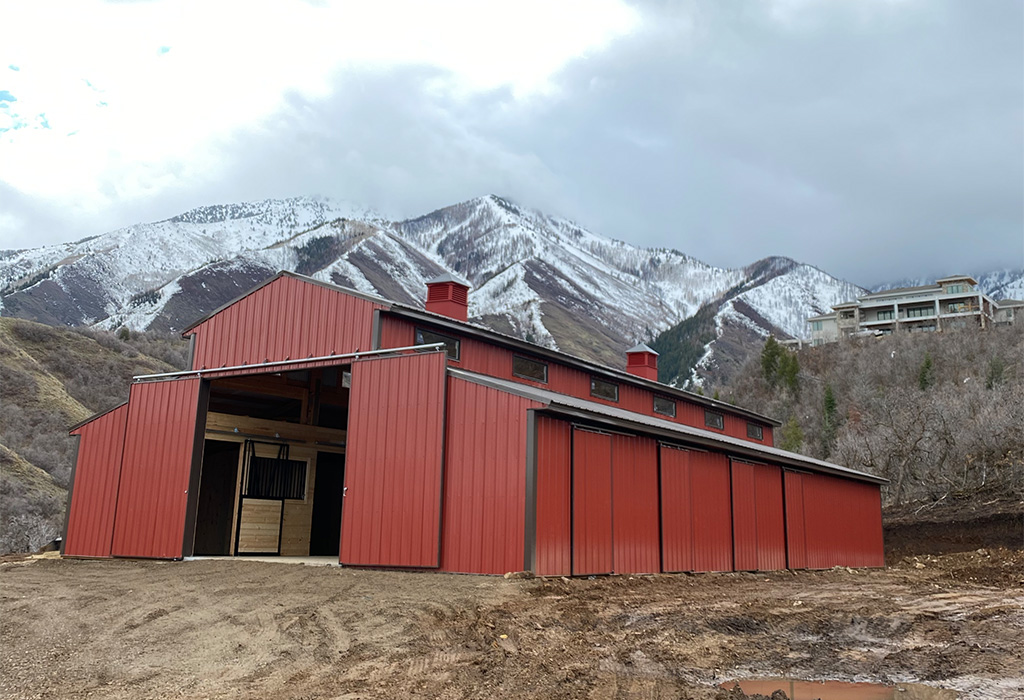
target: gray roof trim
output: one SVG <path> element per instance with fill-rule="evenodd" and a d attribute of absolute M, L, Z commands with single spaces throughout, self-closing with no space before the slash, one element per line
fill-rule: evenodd
<path fill-rule="evenodd" d="M 433 278 L 426 280 L 425 284 L 429 284 L 453 282 L 462 286 L 470 287 L 470 285 L 465 281 L 447 272 L 439 275 Z"/>
<path fill-rule="evenodd" d="M 105 410 L 100 411 L 81 421 L 68 428 L 68 432 L 70 433 L 94 421 L 107 414 L 128 404 L 128 400 L 125 400 L 114 406 Z"/>
<path fill-rule="evenodd" d="M 390 307 L 394 302 L 385 298 L 353 289 L 315 279 L 292 271 L 282 270 L 275 275 L 260 283 L 256 286 L 222 305 L 186 327 L 181 333 L 182 337 L 187 337 L 195 328 L 231 306 L 280 278 L 286 276 L 340 293 L 347 294 L 368 301 Z"/>
<path fill-rule="evenodd" d="M 628 350 L 627 349 L 627 354 L 636 353 L 648 353 L 656 355 L 660 355 L 658 353 L 644 343 L 640 343 Z"/>
<path fill-rule="evenodd" d="M 692 445 L 723 450 L 732 455 L 769 461 L 787 466 L 878 484 L 889 483 L 886 479 L 835 464 L 705 430 L 635 413 L 534 387 L 449 367 L 448 375 L 533 400 L 546 405 L 547 411 L 573 418 L 608 423 L 616 427 L 638 430 L 681 441 Z"/>
<path fill-rule="evenodd" d="M 614 381 L 630 383 L 669 396 L 689 401 L 705 407 L 728 412 L 759 422 L 778 427 L 782 425 L 778 420 L 746 409 L 631 374 L 625 371 L 612 368 L 560 351 L 553 350 L 467 322 L 458 321 L 447 316 L 404 305 L 396 302 L 387 311 L 391 314 L 443 327 L 451 331 L 482 338 L 495 343 L 568 365 L 574 365 L 594 374 L 606 377 Z"/>

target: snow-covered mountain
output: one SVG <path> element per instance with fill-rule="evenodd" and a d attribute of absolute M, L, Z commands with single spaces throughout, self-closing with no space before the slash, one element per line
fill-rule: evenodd
<path fill-rule="evenodd" d="M 426 279 L 447 271 L 471 281 L 470 312 L 475 322 L 578 355 L 621 366 L 625 349 L 638 341 L 652 341 L 711 303 L 723 324 L 746 324 L 756 334 L 800 334 L 806 317 L 860 291 L 818 270 L 786 259 L 772 258 L 740 270 L 714 267 L 674 250 L 640 248 L 595 234 L 570 221 L 537 212 L 492 195 L 460 203 L 411 220 L 394 222 L 372 212 L 318 198 L 300 198 L 198 208 L 162 222 L 140 224 L 73 243 L 27 250 L 0 252 L 0 314 L 28 318 L 56 325 L 89 325 L 177 331 L 283 268 L 413 305 L 423 303 Z"/>

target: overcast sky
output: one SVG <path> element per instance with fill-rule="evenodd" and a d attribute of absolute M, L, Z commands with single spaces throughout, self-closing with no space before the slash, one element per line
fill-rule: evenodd
<path fill-rule="evenodd" d="M 27 247 L 75 239 L 139 222 L 163 219 L 197 205 L 317 193 L 369 206 L 395 218 L 410 217 L 489 192 L 531 207 L 572 218 L 595 232 L 639 245 L 673 247 L 713 264 L 737 267 L 771 254 L 788 255 L 864 286 L 899 278 L 1024 266 L 1024 4 L 1017 0 L 761 0 L 625 3 L 614 0 L 483 2 L 375 2 L 340 3 L 24 2 L 4 5 L 0 53 L 0 248 Z"/>

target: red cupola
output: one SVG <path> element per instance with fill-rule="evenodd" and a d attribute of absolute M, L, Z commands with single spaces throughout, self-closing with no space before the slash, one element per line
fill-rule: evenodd
<path fill-rule="evenodd" d="M 636 376 L 653 381 L 658 381 L 658 353 L 645 344 L 641 343 L 627 351 L 627 372 Z"/>
<path fill-rule="evenodd" d="M 427 311 L 443 315 L 461 321 L 468 321 L 468 285 L 450 274 L 446 273 L 427 281 L 427 298 L 425 306 Z"/>

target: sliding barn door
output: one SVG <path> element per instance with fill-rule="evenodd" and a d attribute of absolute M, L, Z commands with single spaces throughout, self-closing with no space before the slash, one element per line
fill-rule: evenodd
<path fill-rule="evenodd" d="M 442 457 L 444 428 L 446 355 L 443 351 L 354 361 L 352 370 L 342 522 L 340 561 L 348 565 L 435 568 L 439 566 L 442 486 Z"/>

